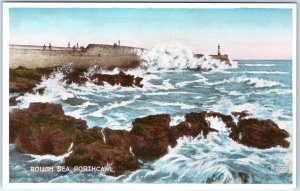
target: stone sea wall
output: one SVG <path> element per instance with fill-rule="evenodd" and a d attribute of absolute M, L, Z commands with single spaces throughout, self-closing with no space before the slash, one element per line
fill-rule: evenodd
<path fill-rule="evenodd" d="M 11 46 L 9 54 L 10 63 L 10 68 L 24 67 L 32 69 L 36 68 L 40 68 L 60 66 L 70 63 L 74 63 L 74 65 L 80 68 L 87 68 L 93 65 L 98 65 L 109 68 L 117 66 L 121 68 L 136 67 L 141 62 L 137 54 L 136 55 L 137 48 L 121 46 L 103 45 L 99 45 L 91 44 L 82 50 L 83 49 L 63 48 L 58 48 L 54 47 L 50 50 L 48 46 L 44 51 L 43 46 L 27 46 L 26 48 L 19 46 Z"/>

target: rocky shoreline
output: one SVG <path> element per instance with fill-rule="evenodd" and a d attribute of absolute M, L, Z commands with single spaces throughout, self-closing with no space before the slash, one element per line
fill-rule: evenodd
<path fill-rule="evenodd" d="M 76 67 L 66 69 L 59 67 L 30 69 L 22 67 L 19 67 L 15 69 L 10 69 L 9 89 L 10 93 L 16 93 L 19 95 L 10 98 L 9 102 L 11 107 L 18 104 L 17 96 L 23 95 L 28 92 L 33 93 L 38 92 L 36 93 L 43 94 L 45 89 L 38 89 L 34 90 L 35 86 L 41 81 L 43 77 L 48 79 L 52 73 L 58 70 L 62 70 L 65 76 L 63 80 L 65 80 L 67 84 L 76 83 L 74 84 L 83 85 L 89 81 L 95 84 L 104 87 L 105 83 L 109 84 L 113 86 L 118 85 L 125 87 L 136 87 L 140 88 L 143 87 L 142 80 L 144 79 L 140 77 L 134 77 L 136 76 L 126 74 L 121 71 L 117 74 L 107 74 L 95 73 L 88 77 L 84 75 L 89 69 L 78 68 L 74 68 Z M 111 70 L 114 68 L 110 68 Z"/>
<path fill-rule="evenodd" d="M 265 149 L 278 146 L 288 148 L 290 143 L 284 139 L 290 136 L 287 131 L 280 129 L 276 123 L 271 120 L 261 120 L 249 117 L 247 112 L 236 112 L 231 115 L 225 115 L 214 112 L 194 112 L 186 114 L 184 121 L 174 126 L 170 125 L 171 117 L 167 114 L 157 114 L 135 119 L 132 123 L 132 128 L 130 131 L 122 130 L 114 130 L 107 128 L 98 127 L 88 128 L 86 121 L 65 115 L 60 104 L 42 103 L 31 103 L 27 109 L 13 109 L 10 113 L 9 119 L 10 125 L 9 137 L 10 143 L 15 144 L 18 151 L 24 153 L 42 155 L 49 154 L 58 156 L 66 153 L 70 150 L 71 154 L 64 159 L 63 165 L 70 167 L 83 165 L 94 166 L 104 166 L 108 164 L 112 165 L 113 172 L 107 174 L 114 176 L 120 175 L 127 171 L 133 171 L 139 169 L 142 165 L 144 161 L 151 161 L 156 160 L 168 153 L 168 149 L 176 146 L 178 139 L 184 136 L 195 138 L 201 134 L 205 138 L 212 133 L 218 133 L 218 130 L 210 127 L 210 118 L 217 119 L 224 123 L 229 131 L 229 137 L 240 144 L 261 149 Z"/>

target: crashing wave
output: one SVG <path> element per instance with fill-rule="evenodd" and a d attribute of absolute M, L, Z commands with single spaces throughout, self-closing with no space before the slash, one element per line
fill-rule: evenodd
<path fill-rule="evenodd" d="M 140 68 L 148 71 L 165 70 L 186 70 L 186 69 L 207 71 L 214 70 L 222 70 L 232 68 L 234 68 L 238 66 L 237 62 L 231 60 L 229 65 L 225 61 L 221 61 L 217 59 L 213 59 L 211 56 L 205 55 L 199 58 L 195 57 L 191 49 L 187 47 L 182 45 L 177 44 L 175 45 L 167 45 L 169 46 L 158 45 L 151 49 L 143 51 L 139 55 L 142 61 Z"/>

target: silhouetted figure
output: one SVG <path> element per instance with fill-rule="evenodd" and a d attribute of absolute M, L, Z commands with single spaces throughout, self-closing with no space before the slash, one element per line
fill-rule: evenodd
<path fill-rule="evenodd" d="M 68 48 L 70 48 L 70 41 L 68 44 Z"/>
<path fill-rule="evenodd" d="M 76 49 L 80 48 L 79 47 L 79 44 L 77 43 Z"/>
<path fill-rule="evenodd" d="M 120 48 L 120 40 L 118 40 L 118 44 Z"/>
<path fill-rule="evenodd" d="M 221 55 L 220 50 L 220 44 L 218 44 L 218 55 Z"/>
<path fill-rule="evenodd" d="M 49 49 L 52 50 L 52 46 L 50 42 L 49 45 Z"/>
<path fill-rule="evenodd" d="M 46 49 L 46 45 L 44 43 L 43 48 L 44 51 Z"/>

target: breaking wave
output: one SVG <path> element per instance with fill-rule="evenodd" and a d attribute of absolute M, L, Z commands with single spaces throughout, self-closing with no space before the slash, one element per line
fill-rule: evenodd
<path fill-rule="evenodd" d="M 230 64 L 228 64 L 224 61 L 217 60 L 212 58 L 211 56 L 205 55 L 199 58 L 195 58 L 193 51 L 187 47 L 182 45 L 177 44 L 175 45 L 168 45 L 166 46 L 162 45 L 158 45 L 149 50 L 140 53 L 140 57 L 142 61 L 140 68 L 144 69 L 148 71 L 167 70 L 184 70 L 188 69 L 195 70 L 201 70 L 205 71 L 212 70 L 222 70 L 231 68 L 235 68 L 239 65 L 234 61 L 230 61 Z"/>
<path fill-rule="evenodd" d="M 213 82 L 204 81 L 208 85 L 219 85 L 233 83 L 244 83 L 250 85 L 252 85 L 257 88 L 271 87 L 278 86 L 285 87 L 286 85 L 276 81 L 263 79 L 262 78 L 244 77 L 233 77 L 235 78 L 225 79 L 221 81 Z"/>

